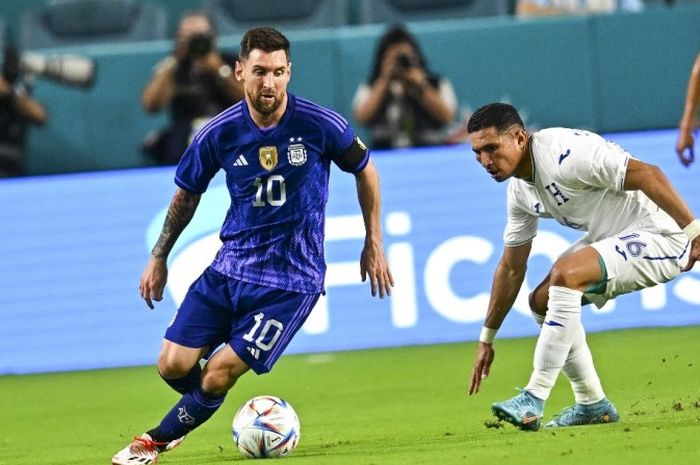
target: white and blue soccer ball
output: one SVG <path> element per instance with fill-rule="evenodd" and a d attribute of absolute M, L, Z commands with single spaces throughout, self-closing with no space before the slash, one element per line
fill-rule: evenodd
<path fill-rule="evenodd" d="M 274 458 L 288 456 L 298 444 L 300 437 L 300 425 L 298 417 L 295 411 L 289 403 L 275 396 L 266 395 L 252 398 L 241 406 L 234 417 L 232 427 L 234 442 L 243 455 L 250 458 Z"/>

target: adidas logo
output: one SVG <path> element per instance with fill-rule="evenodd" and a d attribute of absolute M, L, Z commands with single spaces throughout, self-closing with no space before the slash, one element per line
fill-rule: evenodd
<path fill-rule="evenodd" d="M 258 360 L 260 355 L 260 349 L 255 348 L 248 346 L 247 349 L 256 360 Z"/>
<path fill-rule="evenodd" d="M 246 159 L 243 154 L 240 154 L 236 160 L 233 164 L 233 166 L 248 166 L 248 163 Z"/>

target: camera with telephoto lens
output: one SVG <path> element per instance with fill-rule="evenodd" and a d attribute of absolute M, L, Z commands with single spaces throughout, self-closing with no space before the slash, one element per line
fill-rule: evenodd
<path fill-rule="evenodd" d="M 194 59 L 202 57 L 208 54 L 213 49 L 213 38 L 211 34 L 203 33 L 199 33 L 192 36 L 189 40 L 187 46 L 187 55 L 189 59 Z"/>
<path fill-rule="evenodd" d="M 21 76 L 40 76 L 67 85 L 87 88 L 93 85 L 96 72 L 96 66 L 94 60 L 85 56 L 69 54 L 51 55 L 46 55 L 30 52 L 19 53 L 14 47 L 9 47 L 4 50 L 2 69 L 3 76 L 8 82 L 13 83 Z"/>

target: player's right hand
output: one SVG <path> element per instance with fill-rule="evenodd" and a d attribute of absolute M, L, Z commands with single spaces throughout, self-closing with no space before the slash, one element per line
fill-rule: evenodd
<path fill-rule="evenodd" d="M 141 276 L 139 287 L 140 294 L 150 309 L 154 309 L 153 301 L 162 301 L 163 293 L 167 279 L 167 270 L 166 259 L 151 257 Z"/>
<path fill-rule="evenodd" d="M 490 370 L 490 368 L 495 356 L 495 352 L 491 343 L 478 342 L 478 345 L 468 393 L 470 395 L 478 393 L 482 381 L 488 377 Z"/>

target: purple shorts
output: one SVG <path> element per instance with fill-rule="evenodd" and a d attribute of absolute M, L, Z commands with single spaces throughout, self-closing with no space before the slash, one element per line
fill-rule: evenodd
<path fill-rule="evenodd" d="M 190 287 L 179 309 L 165 334 L 165 339 L 190 348 L 208 347 L 213 350 L 223 343 L 228 343 L 239 357 L 259 375 L 269 371 L 307 318 L 321 294 L 304 294 L 253 284 L 230 278 L 209 267 L 202 274 Z"/>

